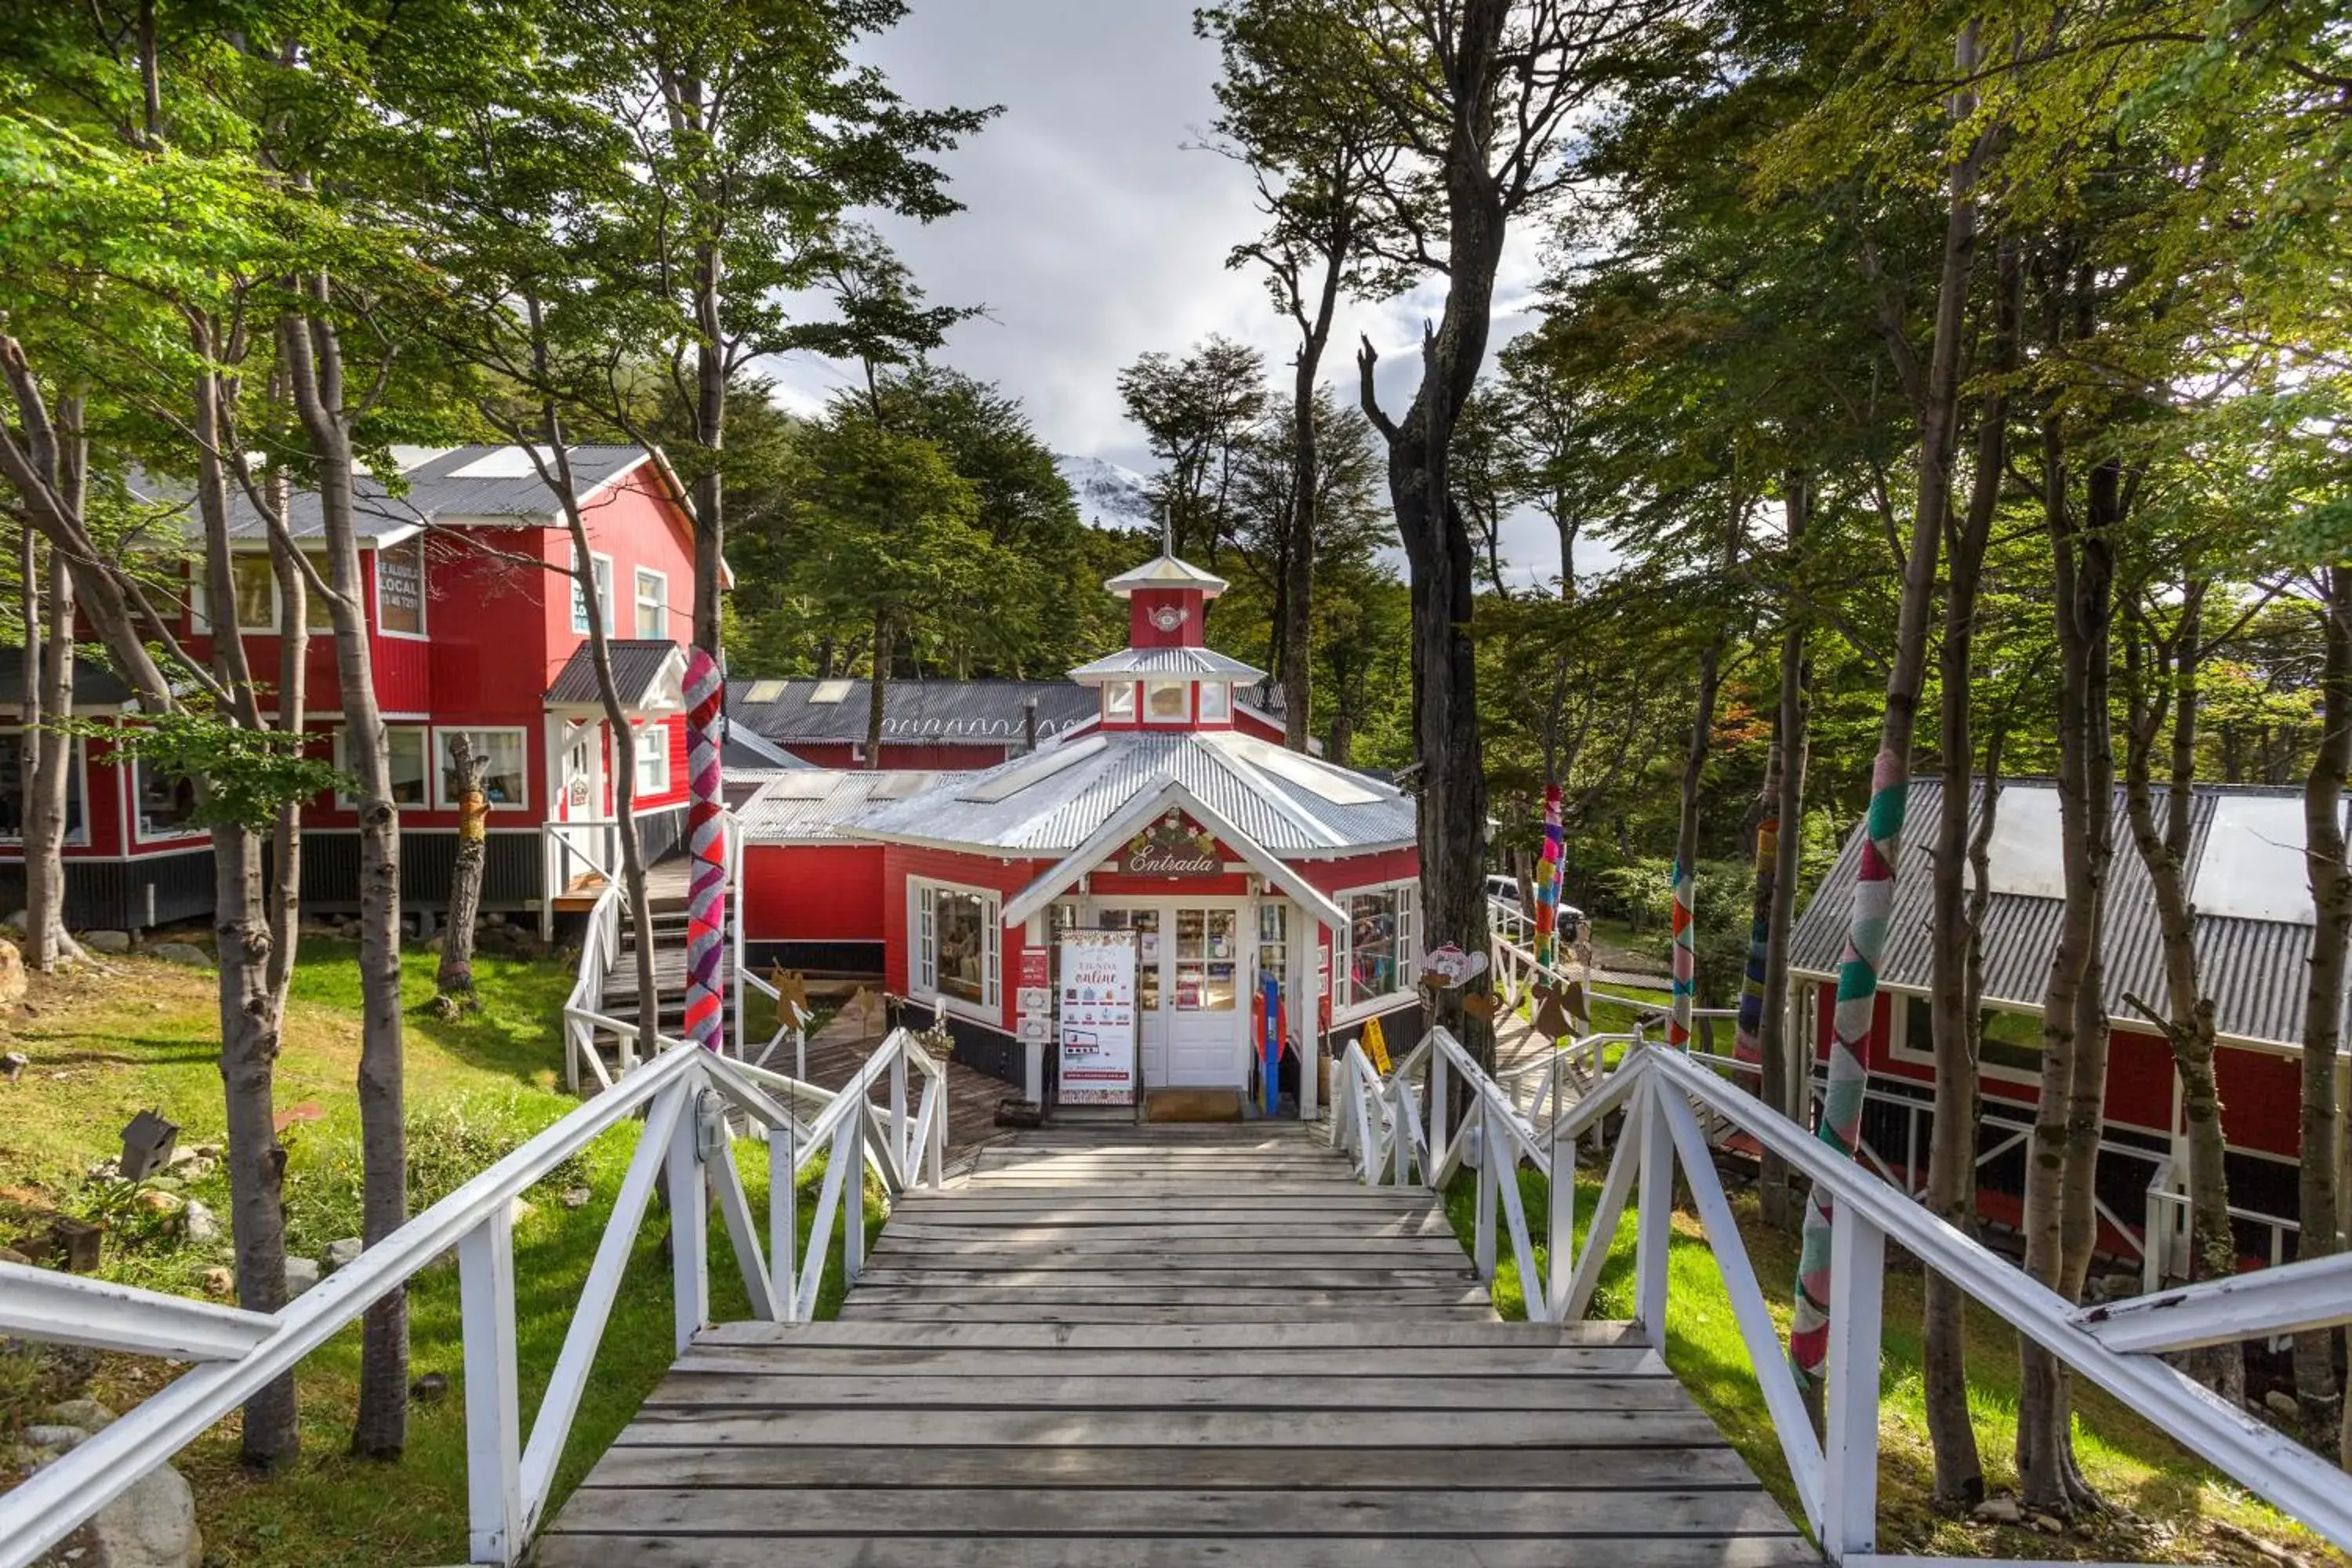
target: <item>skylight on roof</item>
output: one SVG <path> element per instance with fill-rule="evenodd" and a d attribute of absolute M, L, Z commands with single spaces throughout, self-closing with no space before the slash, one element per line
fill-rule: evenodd
<path fill-rule="evenodd" d="M 1042 751 L 1013 765 L 996 772 L 958 796 L 960 800 L 980 804 L 991 804 L 1002 801 L 1062 772 L 1076 763 L 1100 752 L 1108 743 L 1107 738 L 1097 735 L 1067 744 Z"/>
<path fill-rule="evenodd" d="M 754 703 L 771 703 L 782 699 L 787 683 L 779 679 L 764 679 L 752 682 L 746 694 L 745 700 Z"/>
<path fill-rule="evenodd" d="M 808 700 L 810 705 L 836 705 L 846 700 L 855 682 L 847 679 L 829 679 L 818 682 Z"/>
<path fill-rule="evenodd" d="M 2000 790 L 1996 806 L 1994 829 L 1989 843 L 1988 886 L 1991 892 L 2049 899 L 2064 897 L 2059 795 L 2053 789 L 2027 785 L 2009 785 Z"/>
<path fill-rule="evenodd" d="M 1346 805 L 1377 804 L 1382 796 L 1343 771 L 1297 752 L 1244 737 L 1234 736 L 1229 743 L 1243 758 L 1269 773 L 1302 786 L 1331 804 Z"/>
<path fill-rule="evenodd" d="M 460 467 L 451 472 L 448 478 L 467 479 L 536 479 L 540 471 L 533 462 L 532 450 L 520 446 L 505 446 L 494 449 L 484 456 Z M 553 448 L 542 446 L 534 448 L 541 460 L 551 459 Z"/>
<path fill-rule="evenodd" d="M 893 772 L 881 774 L 868 792 L 870 799 L 886 801 L 904 799 L 919 793 L 931 784 L 934 775 L 927 772 Z"/>
<path fill-rule="evenodd" d="M 2298 924 L 2313 924 L 2315 913 L 2305 866 L 2304 805 L 2301 795 L 2223 795 L 2216 800 L 2214 814 L 2197 868 L 2191 898 L 2199 914 Z"/>

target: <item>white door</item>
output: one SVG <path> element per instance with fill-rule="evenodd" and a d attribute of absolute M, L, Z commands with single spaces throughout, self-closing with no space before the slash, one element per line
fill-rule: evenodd
<path fill-rule="evenodd" d="M 1163 936 L 1166 1023 L 1166 1084 L 1181 1087 L 1242 1087 L 1247 1082 L 1243 1050 L 1248 1013 L 1242 981 L 1245 972 L 1241 909 L 1234 905 L 1177 904 L 1167 912 L 1171 931 Z"/>
<path fill-rule="evenodd" d="M 1138 933 L 1137 989 L 1137 1046 L 1141 1081 L 1146 1088 L 1168 1084 L 1167 1075 L 1167 1016 L 1161 1002 L 1167 992 L 1161 981 L 1165 953 L 1161 932 L 1162 911 L 1155 907 L 1106 907 L 1097 911 L 1094 924 L 1100 930 L 1132 930 Z"/>

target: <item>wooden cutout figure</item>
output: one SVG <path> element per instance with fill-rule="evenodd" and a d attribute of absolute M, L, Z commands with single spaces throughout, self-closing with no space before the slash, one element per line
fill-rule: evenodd
<path fill-rule="evenodd" d="M 1568 1009 L 1563 1004 L 1560 993 L 1557 990 L 1546 989 L 1534 1015 L 1532 1025 L 1534 1031 L 1553 1042 L 1574 1036 L 1574 1026 Z"/>
<path fill-rule="evenodd" d="M 1464 996 L 1462 1004 L 1465 1013 L 1490 1024 L 1498 1009 L 1498 999 L 1490 993 L 1470 993 Z"/>
<path fill-rule="evenodd" d="M 1589 1026 L 1591 1016 L 1590 1005 L 1582 980 L 1570 980 L 1562 995 L 1562 1002 L 1568 1015 L 1579 1024 Z"/>
<path fill-rule="evenodd" d="M 780 1015 L 793 1028 L 803 1028 L 813 1016 L 804 976 L 800 972 L 788 970 L 777 963 L 771 966 L 770 982 L 776 991 Z"/>

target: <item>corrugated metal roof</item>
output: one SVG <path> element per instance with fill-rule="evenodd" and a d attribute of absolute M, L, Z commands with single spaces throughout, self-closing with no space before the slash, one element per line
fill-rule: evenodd
<path fill-rule="evenodd" d="M 2196 933 L 2202 983 L 2216 1002 L 2218 1032 L 2230 1037 L 2297 1045 L 2303 1026 L 2310 925 L 2199 914 Z M 2130 837 L 2123 794 L 2117 789 L 2103 952 L 2106 1009 L 2112 1017 L 2139 1017 L 2126 997 L 2136 996 L 2160 1010 L 2168 1005 L 2160 932 L 2148 874 Z M 1930 839 L 1942 793 L 1942 780 L 1926 777 L 1912 780 L 1895 895 L 1879 973 L 1882 984 L 1919 991 L 1930 985 L 1932 968 Z M 1988 901 L 1984 935 L 1984 994 L 1990 1000 L 2038 1010 L 2054 953 L 2064 905 L 2060 899 L 1996 891 Z M 1862 839 L 1857 828 L 1791 932 L 1790 966 L 1809 973 L 1833 975 L 1843 953 Z M 2200 785 L 2192 801 L 2189 887 L 2193 905 L 2220 798 L 2287 793 L 2260 786 Z M 2003 805 L 2025 791 L 2052 792 L 2049 781 L 2021 780 L 2002 784 Z M 1971 827 L 1982 807 L 1982 781 L 1972 781 Z M 1995 886 L 2008 879 L 1995 868 Z"/>
<path fill-rule="evenodd" d="M 883 732 L 886 740 L 1020 743 L 1025 735 L 1024 702 L 1036 700 L 1038 734 L 1042 741 L 1098 716 L 1099 700 L 1093 690 L 1067 680 L 894 680 L 886 685 Z M 862 742 L 866 739 L 870 686 L 865 679 L 831 682 L 794 679 L 782 681 L 730 680 L 727 701 L 735 722 L 785 748 L 798 742 Z M 836 702 L 812 702 L 820 687 L 829 684 L 842 694 Z M 756 687 L 762 700 L 751 700 Z"/>
<path fill-rule="evenodd" d="M 668 639 L 607 639 L 615 688 L 625 707 L 641 710 L 656 692 L 671 660 L 681 654 L 677 644 Z M 544 700 L 552 706 L 595 706 L 602 702 L 592 646 L 584 641 L 572 655 L 546 690 Z"/>
<path fill-rule="evenodd" d="M 395 498 L 377 476 L 362 473 L 355 483 L 355 531 L 362 540 L 402 532 L 430 521 L 458 521 L 470 519 L 550 521 L 558 509 L 552 492 L 540 480 L 519 447 L 468 446 L 447 448 L 398 448 L 394 457 L 409 463 L 399 475 L 406 491 Z M 574 485 L 583 496 L 647 460 L 647 450 L 635 445 L 584 445 L 569 448 Z M 292 498 L 288 523 L 295 537 L 321 537 L 324 531 L 316 493 L 298 490 Z M 231 533 L 238 539 L 264 539 L 268 532 L 260 516 L 240 490 L 231 489 Z M 190 493 L 186 484 L 134 473 L 131 482 L 133 492 L 153 501 L 185 500 Z M 192 535 L 202 531 L 192 508 L 182 523 Z M 460 470 L 488 467 L 495 471 L 491 477 L 461 475 Z M 507 453 L 522 461 L 502 463 L 495 460 Z"/>
<path fill-rule="evenodd" d="M 1235 681 L 1253 682 L 1262 679 L 1266 672 L 1215 650 L 1193 646 L 1123 649 L 1071 670 L 1072 679 L 1080 681 L 1118 676 L 1168 675 L 1220 677 Z"/>
<path fill-rule="evenodd" d="M 1329 800 L 1304 783 L 1285 779 L 1248 761 L 1246 752 L 1260 743 L 1227 731 L 1160 734 L 1130 731 L 1108 733 L 1098 753 L 994 801 L 961 798 L 988 779 L 1026 765 L 1021 758 L 877 810 L 862 821 L 866 833 L 1025 852 L 1065 852 L 1077 847 L 1138 796 L 1176 783 L 1263 847 L 1281 854 L 1338 854 L 1412 842 L 1416 830 L 1414 803 L 1381 781 L 1334 768 L 1356 800 Z"/>
<path fill-rule="evenodd" d="M 811 769 L 810 763 L 764 738 L 747 726 L 730 721 L 725 726 L 721 754 L 722 768 L 730 779 L 737 775 Z"/>
<path fill-rule="evenodd" d="M 841 839 L 881 807 L 898 805 L 901 801 L 875 799 L 877 790 L 951 788 L 972 774 L 954 772 L 914 773 L 890 771 L 807 769 L 778 774 L 762 784 L 758 793 L 736 812 L 746 837 L 752 842 L 814 842 Z"/>
<path fill-rule="evenodd" d="M 1138 589 L 1198 590 L 1215 597 L 1229 586 L 1226 580 L 1165 552 L 1139 567 L 1105 581 L 1105 589 L 1123 598 Z"/>

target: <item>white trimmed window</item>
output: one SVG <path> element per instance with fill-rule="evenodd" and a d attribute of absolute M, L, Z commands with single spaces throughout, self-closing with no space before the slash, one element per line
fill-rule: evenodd
<path fill-rule="evenodd" d="M 19 843 L 23 838 L 25 816 L 24 731 L 19 728 L 0 732 L 0 842 Z M 72 750 L 68 762 L 63 842 L 76 846 L 88 843 L 88 830 L 84 809 L 85 750 L 79 738 L 67 742 L 53 734 L 47 738 L 47 744 L 70 743 Z"/>
<path fill-rule="evenodd" d="M 2020 1084 L 2038 1084 L 2043 1041 L 2040 1015 L 1987 1006 L 1979 1013 L 1979 1072 L 1983 1077 Z M 1916 1066 L 1935 1066 L 1932 1003 L 1925 994 L 1889 992 L 1889 1048 L 1892 1058 Z"/>
<path fill-rule="evenodd" d="M 604 628 L 610 636 L 613 617 L 613 561 L 609 555 L 592 552 L 593 576 L 596 603 L 602 608 Z M 576 545 L 572 553 L 572 631 L 585 637 L 591 629 L 586 585 L 579 575 Z"/>
<path fill-rule="evenodd" d="M 1231 685 L 1222 681 L 1202 682 L 1199 687 L 1199 718 L 1202 723 L 1218 723 L 1229 721 L 1231 717 Z"/>
<path fill-rule="evenodd" d="M 995 1021 L 1001 1012 L 999 989 L 1001 906 L 997 893 L 945 884 L 913 883 L 913 941 L 911 944 L 911 990 L 949 1007 Z"/>
<path fill-rule="evenodd" d="M 667 794 L 670 788 L 670 736 L 667 725 L 657 721 L 635 728 L 634 732 L 635 784 L 637 798 Z"/>
<path fill-rule="evenodd" d="M 668 591 L 667 575 L 660 572 L 640 567 L 634 573 L 635 637 L 646 640 L 666 639 L 668 635 Z"/>
<path fill-rule="evenodd" d="M 457 773 L 453 750 L 454 742 L 460 733 L 467 735 L 475 752 L 487 757 L 480 785 L 492 810 L 517 810 L 528 808 L 524 731 L 520 729 L 436 729 L 436 805 L 443 809 L 457 809 Z"/>
<path fill-rule="evenodd" d="M 424 727 L 385 727 L 392 801 L 398 805 L 424 806 L 427 803 L 429 778 L 427 732 Z M 334 741 L 334 763 L 339 771 L 352 772 L 347 728 L 336 730 Z M 352 796 L 339 794 L 339 803 L 347 807 L 356 805 Z"/>
<path fill-rule="evenodd" d="M 1146 723 L 1153 724 L 1181 724 L 1191 721 L 1192 682 L 1183 680 L 1155 679 L 1145 682 L 1144 709 Z"/>
<path fill-rule="evenodd" d="M 1407 881 L 1344 892 L 1336 900 L 1349 919 L 1336 938 L 1334 1012 L 1374 1012 L 1409 998 L 1417 986 L 1420 952 L 1416 916 L 1417 884 Z"/>
<path fill-rule="evenodd" d="M 1118 681 L 1106 684 L 1102 689 L 1104 718 L 1115 721 L 1132 721 L 1136 712 L 1136 685 L 1129 681 Z"/>
<path fill-rule="evenodd" d="M 206 829 L 194 819 L 197 795 L 193 779 L 185 775 L 165 773 L 141 760 L 134 760 L 133 772 L 137 836 L 142 839 L 181 837 L 204 833 Z"/>
<path fill-rule="evenodd" d="M 273 634 L 278 632 L 283 602 L 272 559 L 267 552 L 243 552 L 232 554 L 229 567 L 237 630 L 253 634 Z M 331 633 L 331 615 L 323 596 L 313 591 L 305 594 L 305 628 L 311 633 Z M 200 559 L 191 563 L 190 570 L 199 590 L 208 582 L 205 563 Z M 224 630 L 223 618 L 215 612 L 205 595 L 205 624 L 209 630 Z M 322 582 L 329 576 L 326 561 L 314 552 L 306 552 Z"/>
<path fill-rule="evenodd" d="M 400 543 L 380 547 L 374 554 L 378 629 L 387 636 L 422 637 L 426 633 L 425 614 L 426 594 L 425 541 L 421 534 Z"/>

